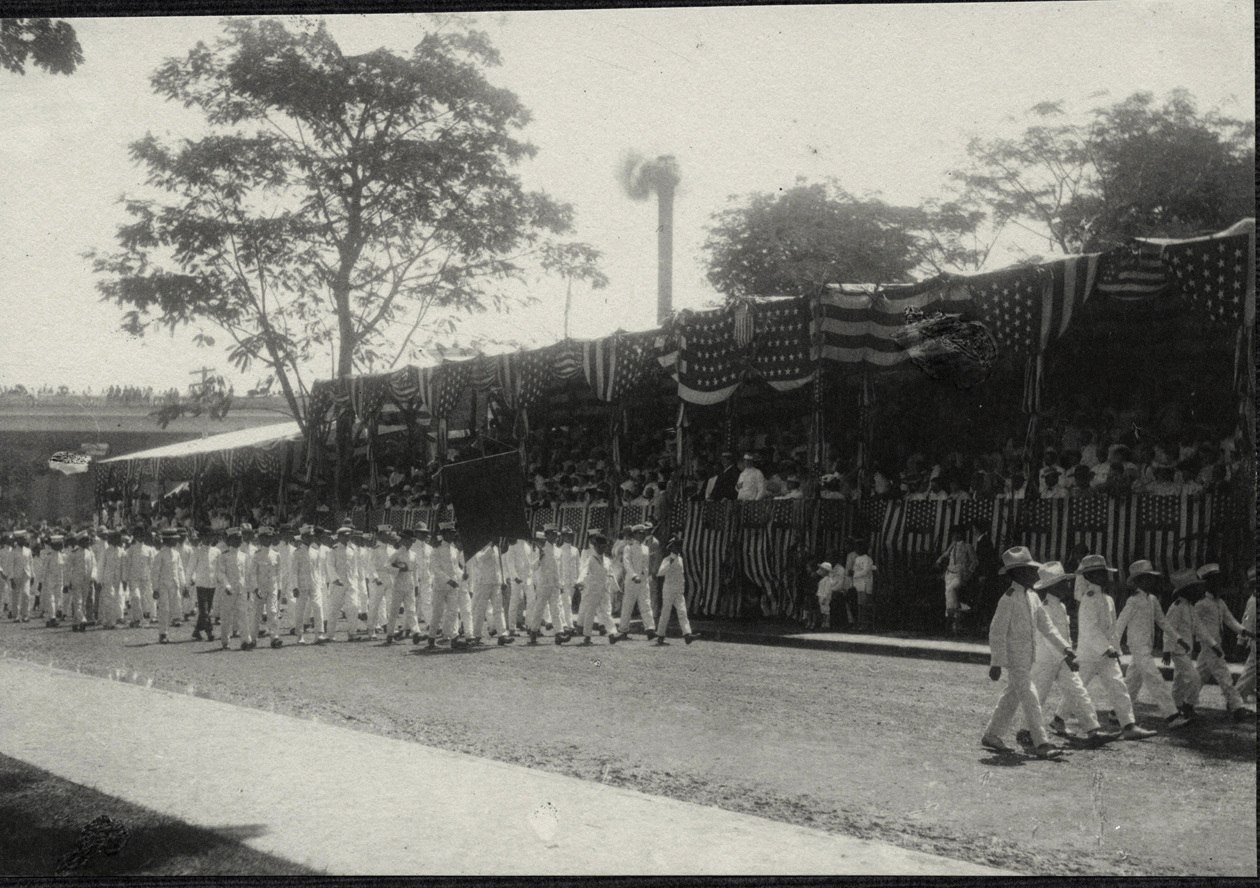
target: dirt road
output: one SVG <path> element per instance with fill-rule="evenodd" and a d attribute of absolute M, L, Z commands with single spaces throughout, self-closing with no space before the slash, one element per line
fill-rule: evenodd
<path fill-rule="evenodd" d="M 223 701 L 319 719 L 377 733 L 649 792 L 1029 873 L 1062 874 L 1255 875 L 1255 727 L 1227 721 L 1216 688 L 1204 690 L 1205 719 L 1197 729 L 1042 762 L 1001 759 L 976 743 L 997 690 L 980 666 L 944 662 L 701 642 L 657 648 L 642 641 L 581 649 L 513 646 L 429 655 L 409 644 L 389 648 L 369 643 L 220 652 L 217 644 L 187 641 L 159 647 L 153 630 L 93 631 L 85 635 L 27 625 L 0 625 L 0 649 L 5 655 L 198 693 Z"/>

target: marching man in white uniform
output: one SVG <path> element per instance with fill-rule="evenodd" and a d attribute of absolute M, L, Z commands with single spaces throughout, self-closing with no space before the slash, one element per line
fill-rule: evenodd
<path fill-rule="evenodd" d="M 274 546 L 276 539 L 274 530 L 268 526 L 259 529 L 260 547 L 253 557 L 247 586 L 251 587 L 259 602 L 251 611 L 255 619 L 252 625 L 247 626 L 251 650 L 256 647 L 258 623 L 257 615 L 264 610 L 273 629 L 270 640 L 270 647 L 274 649 L 283 646 L 283 641 L 274 630 L 278 625 L 278 600 L 280 588 L 281 567 L 279 555 Z"/>
<path fill-rule="evenodd" d="M 472 605 L 472 644 L 481 644 L 488 606 L 492 614 L 491 634 L 498 633 L 498 645 L 505 645 L 514 639 L 507 637 L 504 619 L 502 594 L 505 590 L 504 571 L 498 548 L 493 540 L 476 553 L 468 562 L 468 571 L 474 591 Z"/>
<path fill-rule="evenodd" d="M 1035 636 L 1039 631 L 1061 652 L 1070 667 L 1075 661 L 1075 654 L 1069 642 L 1054 627 L 1032 587 L 1040 577 L 1040 566 L 1025 547 L 1014 547 L 1003 553 L 999 573 L 1007 575 L 1013 583 L 999 601 L 989 629 L 991 655 L 990 680 L 999 681 L 1003 667 L 1007 670 L 1007 682 L 981 739 L 981 745 L 999 752 L 1012 751 L 1001 738 L 1010 727 L 1016 708 L 1022 708 L 1037 758 L 1057 758 L 1062 751 L 1050 744 L 1045 728 L 1041 706 L 1032 678 L 1032 668 L 1035 657 Z"/>
<path fill-rule="evenodd" d="M 532 574 L 533 594 L 529 601 L 526 623 L 530 645 L 536 645 L 541 632 L 544 613 L 549 607 L 554 614 L 560 614 L 559 552 L 555 544 L 556 535 L 554 530 L 539 533 L 541 545 L 533 556 L 531 570 Z M 562 644 L 569 628 L 562 623 L 556 627 L 555 644 Z"/>
<path fill-rule="evenodd" d="M 1121 726 L 1123 740 L 1138 740 L 1154 736 L 1155 732 L 1137 725 L 1133 705 L 1120 668 L 1120 645 L 1116 624 L 1115 602 L 1101 587 L 1116 570 L 1108 566 L 1103 556 L 1090 554 L 1082 558 L 1078 565 L 1076 589 L 1081 592 L 1078 608 L 1078 646 L 1080 661 L 1080 679 L 1087 688 L 1095 676 L 1099 677 L 1106 691 L 1115 720 Z"/>
<path fill-rule="evenodd" d="M 337 529 L 337 540 L 330 553 L 327 562 L 328 589 L 327 628 L 326 633 L 329 640 L 334 641 L 339 621 L 344 613 L 347 625 L 347 641 L 357 641 L 358 612 L 354 585 L 356 572 L 357 548 L 350 542 L 354 530 L 346 525 Z"/>
<path fill-rule="evenodd" d="M 380 525 L 373 536 L 371 547 L 362 550 L 369 559 L 364 571 L 367 588 L 368 638 L 375 641 L 379 628 L 383 627 L 388 640 L 393 641 L 391 631 L 397 612 L 396 606 L 392 608 L 394 572 L 389 566 L 397 540 L 390 525 Z"/>
<path fill-rule="evenodd" d="M 574 594 L 580 563 L 581 553 L 574 544 L 575 534 L 571 527 L 566 526 L 560 529 L 560 544 L 557 548 L 558 572 L 560 587 L 560 617 L 562 624 L 575 628 L 579 624 L 572 611 Z M 546 525 L 544 530 L 554 529 L 554 525 Z"/>
<path fill-rule="evenodd" d="M 1193 721 L 1196 716 L 1194 708 L 1198 701 L 1200 682 L 1191 653 L 1175 643 L 1173 639 L 1184 640 L 1193 644 L 1193 640 L 1200 636 L 1194 609 L 1194 602 L 1203 589 L 1203 584 L 1194 568 L 1187 568 L 1170 574 L 1174 599 L 1165 616 L 1165 623 L 1172 632 L 1164 635 L 1163 646 L 1165 663 L 1171 658 L 1173 669 L 1173 678 L 1171 691 L 1174 703 L 1187 720 Z"/>
<path fill-rule="evenodd" d="M 441 522 L 438 527 L 443 541 L 434 548 L 430 570 L 433 590 L 432 617 L 427 643 L 427 648 L 434 648 L 440 634 L 448 634 L 454 645 L 454 627 L 464 600 L 468 597 L 462 583 L 466 575 L 462 557 L 455 543 L 458 537 L 454 522 Z"/>
<path fill-rule="evenodd" d="M 1188 655 L 1191 651 L 1190 642 L 1179 636 L 1165 619 L 1162 608 L 1155 594 L 1160 574 L 1149 560 L 1139 560 L 1129 566 L 1128 582 L 1132 590 L 1118 618 L 1115 633 L 1119 641 L 1127 634 L 1131 660 L 1125 676 L 1125 683 L 1132 701 L 1136 702 L 1143 686 L 1154 701 L 1160 714 L 1170 728 L 1179 728 L 1189 723 L 1187 718 L 1180 712 L 1154 658 L 1154 630 L 1157 625 L 1162 630 L 1166 645 L 1173 644 L 1180 648 L 1182 653 Z"/>
<path fill-rule="evenodd" d="M 657 645 L 665 645 L 672 610 L 676 611 L 680 628 L 683 634 L 684 642 L 689 645 L 699 636 L 693 632 L 688 618 L 685 599 L 685 575 L 684 562 L 681 553 L 682 540 L 676 534 L 666 542 L 666 553 L 657 571 L 657 575 L 662 578 L 661 608 L 656 637 Z"/>
<path fill-rule="evenodd" d="M 245 608 L 251 606 L 246 595 L 246 578 L 250 571 L 251 554 L 239 528 L 233 527 L 225 531 L 227 549 L 220 554 L 217 565 L 217 587 L 223 595 L 220 611 L 220 640 L 222 649 L 228 649 L 231 636 L 240 632 Z"/>
<path fill-rule="evenodd" d="M 652 610 L 651 593 L 651 576 L 649 572 L 650 552 L 644 540 L 645 532 L 650 529 L 647 525 L 637 524 L 630 527 L 630 536 L 621 552 L 624 582 L 618 640 L 629 639 L 629 628 L 636 604 L 648 639 L 654 638 L 656 626 Z"/>
<path fill-rule="evenodd" d="M 1240 722 L 1254 716 L 1254 712 L 1244 706 L 1225 658 L 1222 646 L 1222 628 L 1227 627 L 1246 638 L 1245 629 L 1232 614 L 1224 601 L 1217 594 L 1218 584 L 1223 577 L 1218 564 L 1210 563 L 1198 568 L 1197 575 L 1204 584 L 1204 594 L 1194 606 L 1200 649 L 1197 669 L 1200 686 L 1211 675 L 1224 695 L 1227 708 L 1235 721 Z"/>
<path fill-rule="evenodd" d="M 86 532 L 80 532 L 75 539 L 75 546 L 66 553 L 66 578 L 70 594 L 71 627 L 74 632 L 86 632 L 89 612 L 93 591 L 93 577 L 97 574 L 95 558 L 91 548 L 92 537 Z"/>
<path fill-rule="evenodd" d="M 418 586 L 420 578 L 420 561 L 413 547 L 414 531 L 406 529 L 393 537 L 389 561 L 382 567 L 378 568 L 378 575 L 392 586 L 389 604 L 390 619 L 387 628 L 387 643 L 391 643 L 393 639 L 409 635 L 414 643 L 418 643 L 420 636 L 417 614 Z"/>
<path fill-rule="evenodd" d="M 426 634 L 432 620 L 433 588 L 430 566 L 434 551 L 428 526 L 421 521 L 413 530 L 415 538 L 410 547 L 410 551 L 415 556 L 417 622 L 425 626 Z M 412 644 L 419 644 L 423 637 L 418 628 L 412 636 Z"/>
<path fill-rule="evenodd" d="M 65 538 L 59 534 L 53 534 L 49 539 L 49 544 L 41 556 L 43 562 L 41 572 L 41 606 L 46 618 L 46 625 L 51 628 L 59 626 L 58 617 L 64 613 L 63 598 L 67 589 L 67 575 L 66 556 L 63 550 Z"/>
<path fill-rule="evenodd" d="M 162 546 L 158 551 L 154 561 L 153 572 L 154 591 L 153 596 L 156 602 L 160 644 L 168 643 L 167 631 L 173 620 L 172 613 L 180 599 L 180 591 L 184 586 L 186 581 L 183 566 L 183 561 L 177 548 L 178 538 L 176 533 L 168 530 L 161 533 Z"/>
<path fill-rule="evenodd" d="M 582 557 L 574 590 L 582 593 L 579 614 L 582 625 L 582 646 L 591 645 L 596 613 L 607 610 L 610 593 L 610 583 L 614 582 L 611 573 L 611 562 L 606 554 L 607 538 L 600 530 L 588 532 L 588 547 Z M 610 645 L 616 642 L 615 634 L 609 636 Z"/>
<path fill-rule="evenodd" d="M 319 563 L 319 551 L 314 542 L 314 526 L 305 524 L 299 530 L 299 540 L 293 554 L 294 610 L 294 622 L 298 637 L 298 644 L 305 645 L 309 643 L 306 637 L 306 625 L 308 618 L 313 621 L 317 643 L 325 642 L 323 605 L 321 598 L 321 585 L 318 580 L 322 567 Z"/>
<path fill-rule="evenodd" d="M 27 544 L 27 537 L 23 534 L 17 534 L 9 563 L 9 578 L 12 590 L 11 597 L 11 616 L 14 622 L 29 622 L 34 574 L 32 553 Z"/>
<path fill-rule="evenodd" d="M 107 629 L 114 629 L 123 624 L 124 587 L 123 553 L 121 546 L 121 532 L 117 530 L 107 531 L 106 544 L 101 551 L 101 560 L 97 567 L 99 576 L 98 615 L 100 625 Z"/>
<path fill-rule="evenodd" d="M 156 553 L 147 542 L 147 532 L 141 529 L 135 532 L 132 542 L 125 550 L 124 559 L 124 575 L 130 608 L 130 628 L 138 628 L 141 624 L 142 620 L 152 613 L 152 564 Z"/>
<path fill-rule="evenodd" d="M 508 584 L 509 600 L 506 617 L 510 637 L 517 637 L 519 627 L 526 624 L 526 611 L 534 594 L 532 570 L 534 551 L 529 539 L 513 539 L 503 555 L 504 580 Z"/>

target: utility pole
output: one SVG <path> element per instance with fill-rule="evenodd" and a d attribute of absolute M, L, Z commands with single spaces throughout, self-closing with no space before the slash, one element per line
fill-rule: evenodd
<path fill-rule="evenodd" d="M 202 438 L 209 437 L 209 413 L 204 407 L 204 402 L 208 395 L 208 377 L 213 369 L 204 366 L 198 370 L 192 371 L 189 375 L 195 376 L 199 374 L 201 377 L 201 384 L 198 393 L 198 398 L 203 401 L 202 418 Z"/>

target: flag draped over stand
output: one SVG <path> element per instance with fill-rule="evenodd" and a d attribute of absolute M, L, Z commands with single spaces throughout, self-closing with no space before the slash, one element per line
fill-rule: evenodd
<path fill-rule="evenodd" d="M 511 452 L 450 464 L 442 468 L 439 477 L 454 512 L 465 557 L 470 557 L 491 541 L 501 537 L 527 539 L 531 536 L 524 501 L 524 479 L 518 452 Z"/>

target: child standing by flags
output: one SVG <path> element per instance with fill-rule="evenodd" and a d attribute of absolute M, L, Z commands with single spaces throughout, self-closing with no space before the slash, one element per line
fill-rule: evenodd
<path fill-rule="evenodd" d="M 831 629 L 831 601 L 837 593 L 842 593 L 845 578 L 842 567 L 838 565 L 833 566 L 830 562 L 821 562 L 815 574 L 819 579 L 816 592 L 818 604 L 819 624 L 817 628 L 827 631 Z"/>
<path fill-rule="evenodd" d="M 1188 725 L 1188 720 L 1179 710 L 1153 656 L 1154 630 L 1157 625 L 1163 632 L 1165 645 L 1174 644 L 1187 656 L 1191 650 L 1190 642 L 1178 635 L 1165 619 L 1161 606 L 1154 593 L 1160 574 L 1148 560 L 1138 560 L 1131 565 L 1128 572 L 1128 583 L 1132 590 L 1117 620 L 1115 633 L 1117 641 L 1121 641 L 1127 632 L 1131 661 L 1125 677 L 1125 683 L 1132 701 L 1137 701 L 1140 690 L 1144 685 L 1155 702 L 1159 712 L 1171 729 Z"/>
<path fill-rule="evenodd" d="M 955 636 L 959 635 L 959 594 L 962 587 L 970 578 L 976 567 L 976 555 L 970 544 L 966 540 L 966 530 L 962 525 L 956 525 L 951 529 L 949 546 L 936 562 L 937 567 L 944 566 L 944 587 L 946 620 L 951 634 Z"/>
<path fill-rule="evenodd" d="M 862 628 L 867 629 L 871 628 L 871 610 L 873 603 L 873 592 L 875 576 L 878 568 L 868 553 L 868 544 L 863 540 L 859 540 L 855 548 L 856 554 L 853 560 L 851 577 L 858 608 L 858 617 Z"/>

